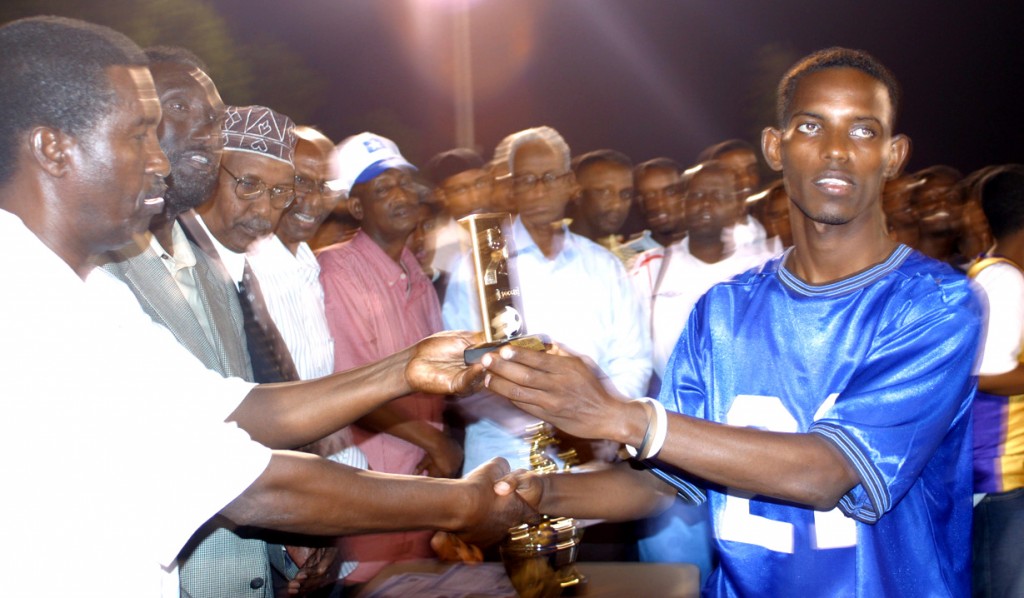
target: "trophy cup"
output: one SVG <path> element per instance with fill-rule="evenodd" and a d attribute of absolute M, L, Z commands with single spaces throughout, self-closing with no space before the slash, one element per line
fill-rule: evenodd
<path fill-rule="evenodd" d="M 520 525 L 509 530 L 509 534 L 499 548 L 502 561 L 509 579 L 521 598 L 553 598 L 561 595 L 565 590 L 580 588 L 586 579 L 574 568 L 582 532 L 573 518 L 542 516 L 539 522 Z M 527 428 L 526 440 L 530 446 L 529 461 L 532 470 L 542 473 L 554 472 L 558 466 L 547 454 L 548 447 L 557 445 L 551 426 L 543 421 Z M 567 470 L 578 462 L 574 448 L 557 454 Z"/>
<path fill-rule="evenodd" d="M 540 335 L 527 336 L 520 303 L 521 294 L 516 274 L 510 263 L 511 217 L 508 213 L 472 214 L 458 221 L 469 230 L 477 293 L 485 342 L 466 349 L 463 356 L 467 364 L 478 362 L 484 354 L 508 344 L 544 351 L 550 346 Z M 575 570 L 575 564 L 581 532 L 572 518 L 558 518 L 542 515 L 538 522 L 513 527 L 500 547 L 500 554 L 507 573 L 519 596 L 526 598 L 548 598 L 561 595 L 564 589 L 581 585 L 585 579 Z M 543 422 L 527 427 L 526 440 L 529 446 L 529 462 L 532 470 L 544 473 L 554 471 L 558 466 L 547 454 L 549 448 L 557 445 L 551 426 Z M 567 468 L 578 461 L 574 449 L 557 454 Z"/>
<path fill-rule="evenodd" d="M 470 232 L 472 254 L 477 293 L 485 342 L 465 349 L 464 358 L 467 364 L 476 363 L 487 353 L 507 344 L 511 344 L 537 350 L 544 350 L 548 347 L 541 336 L 526 336 L 519 303 L 520 291 L 517 279 L 509 267 L 511 216 L 505 212 L 467 215 L 458 221 Z"/>

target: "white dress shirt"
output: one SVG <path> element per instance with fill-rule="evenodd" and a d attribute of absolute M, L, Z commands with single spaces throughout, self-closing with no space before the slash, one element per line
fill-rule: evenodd
<path fill-rule="evenodd" d="M 323 289 L 319 281 L 320 267 L 310 247 L 305 243 L 300 243 L 294 256 L 275 234 L 253 243 L 248 254 L 249 263 L 259 283 L 266 306 L 288 349 L 301 379 L 306 380 L 330 375 L 334 368 L 333 340 L 329 331 L 325 314 Z"/>

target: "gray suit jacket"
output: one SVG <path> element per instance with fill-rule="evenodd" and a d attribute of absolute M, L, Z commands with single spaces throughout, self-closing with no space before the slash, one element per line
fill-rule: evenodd
<path fill-rule="evenodd" d="M 234 288 L 221 278 L 208 256 L 198 247 L 193 245 L 196 261 L 195 274 L 198 292 L 211 326 L 212 344 L 173 278 L 156 254 L 148 247 L 141 249 L 133 245 L 116 253 L 104 268 L 128 285 L 139 301 L 143 309 L 157 322 L 168 328 L 178 341 L 209 368 L 225 376 L 234 376 L 252 381 L 252 373 L 243 328 L 243 317 Z"/>
<path fill-rule="evenodd" d="M 234 285 L 224 279 L 205 253 L 193 243 L 192 248 L 196 256 L 195 274 L 198 292 L 210 323 L 213 342 L 207 337 L 194 313 L 159 256 L 148 247 L 132 245 L 108 256 L 111 260 L 102 266 L 127 285 L 137 297 L 143 309 L 157 322 L 168 328 L 180 343 L 211 369 L 225 376 L 236 376 L 251 381 L 253 377 L 243 329 L 243 317 Z M 267 544 L 259 539 L 238 537 L 226 520 L 215 517 L 197 533 L 179 558 L 182 597 L 213 598 L 249 596 L 256 598 L 273 598 L 273 584 Z"/>

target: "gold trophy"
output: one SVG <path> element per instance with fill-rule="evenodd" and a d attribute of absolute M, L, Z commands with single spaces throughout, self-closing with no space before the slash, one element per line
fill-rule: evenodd
<path fill-rule="evenodd" d="M 516 274 L 508 259 L 514 252 L 511 242 L 511 216 L 506 213 L 489 213 L 466 216 L 458 221 L 469 231 L 477 292 L 485 342 L 466 349 L 464 355 L 466 364 L 478 362 L 485 354 L 508 344 L 544 351 L 550 347 L 549 342 L 540 335 L 527 336 L 520 303 L 521 293 Z M 564 589 L 581 585 L 585 579 L 574 569 L 581 532 L 572 518 L 558 518 L 542 515 L 538 522 L 513 527 L 500 547 L 500 552 L 507 574 L 520 597 L 527 598 L 547 598 L 561 595 Z M 526 429 L 531 470 L 544 473 L 554 471 L 559 466 L 547 454 L 549 448 L 558 446 L 551 426 L 543 421 Z M 574 449 L 557 454 L 567 468 L 578 462 Z"/>
<path fill-rule="evenodd" d="M 479 362 L 483 355 L 509 343 L 541 351 L 549 347 L 541 336 L 526 336 L 519 299 L 521 295 L 517 279 L 509 267 L 511 216 L 505 212 L 468 215 L 458 221 L 470 232 L 472 255 L 482 326 L 486 342 L 465 349 L 464 358 L 467 364 Z"/>
<path fill-rule="evenodd" d="M 510 581 L 521 598 L 553 598 L 561 595 L 564 591 L 581 587 L 585 580 L 575 567 L 582 531 L 572 518 L 542 516 L 539 522 L 521 525 L 510 529 L 509 534 L 499 547 L 501 558 Z M 543 421 L 527 428 L 526 440 L 530 447 L 529 462 L 532 470 L 542 473 L 550 473 L 558 468 L 556 462 L 547 455 L 548 446 L 558 446 L 551 426 Z M 575 449 L 557 453 L 567 470 L 578 462 Z"/>

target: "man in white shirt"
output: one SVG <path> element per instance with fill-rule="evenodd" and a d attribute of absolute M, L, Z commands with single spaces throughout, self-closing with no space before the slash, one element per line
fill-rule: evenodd
<path fill-rule="evenodd" d="M 466 148 L 456 148 L 434 155 L 422 169 L 425 176 L 434 186 L 434 193 L 444 207 L 445 222 L 434 228 L 428 242 L 433 244 L 434 253 L 431 265 L 433 270 L 449 274 L 462 253 L 468 247 L 469 239 L 468 233 L 457 221 L 467 215 L 491 211 L 491 196 L 495 179 L 477 152 Z"/>
<path fill-rule="evenodd" d="M 712 286 L 746 270 L 769 258 L 761 248 L 732 244 L 730 223 L 739 201 L 735 188 L 735 177 L 732 170 L 719 162 L 708 162 L 691 169 L 684 198 L 685 216 L 688 234 L 685 240 L 667 252 L 652 303 L 653 364 L 656 374 L 662 375 L 693 305 Z"/>
<path fill-rule="evenodd" d="M 1021 353 L 1024 336 L 1024 276 L 1020 264 L 1024 263 L 1024 166 L 1006 165 L 985 176 L 979 186 L 982 206 L 996 243 L 972 264 L 967 273 L 984 291 L 988 309 L 978 374 L 978 389 L 973 406 L 974 509 L 973 514 L 973 591 L 975 596 L 1000 596 L 1017 595 L 1024 591 L 1024 574 L 1019 567 L 1024 551 L 1019 540 L 1024 532 L 1024 442 L 1024 365 Z"/>
<path fill-rule="evenodd" d="M 732 233 L 733 241 L 738 249 L 750 248 L 759 252 L 766 241 L 766 233 L 760 222 L 750 216 L 747 209 L 747 199 L 759 190 L 761 178 L 757 150 L 749 143 L 740 139 L 731 139 L 716 144 L 704 150 L 698 157 L 698 162 L 718 161 L 730 168 L 736 176 L 738 201 Z"/>
<path fill-rule="evenodd" d="M 175 556 L 196 528 L 216 513 L 238 524 L 307 533 L 336 534 L 415 527 L 460 530 L 486 523 L 493 539 L 525 515 L 522 507 L 506 498 L 495 500 L 491 482 L 503 468 L 494 464 L 464 480 L 421 480 L 361 472 L 311 456 L 266 448 L 300 446 L 333 431 L 386 400 L 416 390 L 431 392 L 465 391 L 480 371 L 461 365 L 461 352 L 471 341 L 455 336 L 433 338 L 366 368 L 302 384 L 258 386 L 208 370 L 144 313 L 128 288 L 94 265 L 99 255 L 127 244 L 160 211 L 168 162 L 156 141 L 161 109 L 144 53 L 126 37 L 105 28 L 55 16 L 15 21 L 0 28 L 0 83 L 5 108 L 0 122 L 0 266 L 7 283 L 0 290 L 0 349 L 5 357 L 0 472 L 8 488 L 7 507 L 15 514 L 0 527 L 4 539 L 29 558 L 5 559 L 0 567 L 5 593 L 18 597 L 51 591 L 110 596 L 177 596 Z M 57 567 L 41 556 L 51 550 L 56 538 L 67 557 Z M 116 568 L 115 583 L 83 584 L 111 566 Z"/>
<path fill-rule="evenodd" d="M 628 272 L 641 301 L 644 312 L 644 321 L 648 327 L 647 334 L 653 334 L 649 328 L 651 304 L 657 287 L 667 252 L 685 239 L 686 233 L 683 204 L 685 189 L 681 167 L 669 158 L 656 158 L 637 165 L 633 172 L 634 183 L 644 217 L 649 229 L 626 244 L 640 251 L 627 264 Z M 660 372 L 652 370 L 651 387 L 651 396 L 656 395 L 660 384 Z"/>
<path fill-rule="evenodd" d="M 666 365 L 695 303 L 713 285 L 745 270 L 767 257 L 752 251 L 750 247 L 738 247 L 731 242 L 733 229 L 729 225 L 740 200 L 736 190 L 736 177 L 731 169 L 719 162 L 706 162 L 689 171 L 683 202 L 687 237 L 665 249 L 664 256 L 652 299 L 651 327 L 653 338 L 653 358 L 655 375 L 664 378 Z M 642 523 L 643 533 L 638 543 L 641 560 L 651 562 L 686 562 L 695 564 L 701 569 L 702 579 L 711 573 L 712 560 L 707 510 L 704 505 L 691 505 L 677 499 L 669 510 Z"/>
<path fill-rule="evenodd" d="M 275 233 L 253 243 L 247 252 L 249 261 L 260 283 L 266 305 L 288 348 L 301 379 L 312 379 L 332 374 L 334 364 L 333 345 L 324 314 L 324 295 L 319 280 L 320 269 L 312 250 L 307 242 L 338 203 L 346 197 L 344 190 L 334 189 L 328 183 L 328 158 L 335 145 L 315 128 L 299 126 L 294 129 L 297 139 L 294 156 L 295 172 L 295 200 L 280 216 Z"/>
<path fill-rule="evenodd" d="M 300 380 L 308 380 L 330 375 L 334 370 L 334 343 L 327 325 L 324 306 L 324 292 L 319 280 L 320 266 L 307 242 L 346 194 L 328 183 L 329 157 L 334 145 L 326 136 L 312 127 L 298 125 L 294 130 L 296 141 L 294 156 L 295 201 L 281 214 L 275 233 L 253 243 L 247 252 L 247 258 L 260 285 L 266 307 L 289 352 Z M 366 457 L 354 443 L 350 429 L 346 427 L 308 446 L 305 450 L 360 469 L 368 469 Z M 288 559 L 274 559 L 276 547 L 271 547 L 272 562 L 291 579 L 297 574 L 297 566 L 315 562 L 321 565 L 316 571 L 326 573 L 332 562 L 318 555 L 311 561 L 312 548 L 288 546 Z M 351 573 L 357 563 L 350 560 L 342 563 L 337 577 L 342 578 Z"/>

